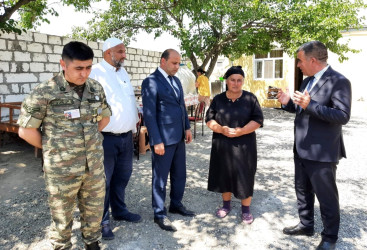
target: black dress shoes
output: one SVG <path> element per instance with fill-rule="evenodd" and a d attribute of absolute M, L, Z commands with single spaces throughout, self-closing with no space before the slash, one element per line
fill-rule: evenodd
<path fill-rule="evenodd" d="M 314 228 L 312 227 L 306 227 L 299 223 L 298 225 L 291 227 L 287 227 L 283 229 L 283 233 L 289 235 L 299 235 L 312 236 L 314 233 Z"/>
<path fill-rule="evenodd" d="M 139 214 L 135 214 L 130 212 L 127 212 L 127 213 L 121 216 L 113 216 L 114 220 L 121 221 L 125 221 L 130 222 L 137 223 L 141 221 L 141 216 Z"/>
<path fill-rule="evenodd" d="M 334 250 L 336 246 L 336 243 L 327 242 L 323 240 L 322 240 L 318 246 L 317 246 L 316 250 Z"/>
<path fill-rule="evenodd" d="M 183 216 L 194 217 L 195 215 L 196 214 L 192 211 L 188 210 L 183 206 L 177 207 L 170 206 L 169 208 L 169 212 L 172 213 L 179 214 Z"/>
<path fill-rule="evenodd" d="M 105 240 L 112 240 L 114 239 L 114 235 L 109 224 L 106 224 L 102 225 L 101 234 L 102 232 L 102 239 Z"/>
<path fill-rule="evenodd" d="M 165 218 L 154 218 L 154 222 L 158 224 L 160 228 L 164 230 L 174 232 L 178 230 L 175 228 L 167 217 L 163 217 Z"/>

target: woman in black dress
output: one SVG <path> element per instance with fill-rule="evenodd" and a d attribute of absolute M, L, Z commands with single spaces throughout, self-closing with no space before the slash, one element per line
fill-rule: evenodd
<path fill-rule="evenodd" d="M 257 164 L 257 160 L 256 137 L 255 130 L 263 125 L 263 115 L 259 104 L 255 95 L 242 89 L 244 81 L 244 73 L 240 66 L 233 66 L 226 72 L 225 77 L 228 91 L 215 96 L 206 114 L 206 124 L 213 132 L 208 183 L 208 190 L 220 193 L 222 193 L 223 202 L 223 206 L 217 210 L 216 214 L 219 218 L 223 218 L 231 211 L 231 199 L 232 193 L 236 198 L 241 199 L 242 209 L 242 221 L 247 224 L 253 223 L 253 217 L 250 211 L 250 206 L 253 193 L 254 181 Z"/>

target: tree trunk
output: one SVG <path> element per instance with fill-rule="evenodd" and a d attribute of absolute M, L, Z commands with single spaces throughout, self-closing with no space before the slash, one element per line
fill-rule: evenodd
<path fill-rule="evenodd" d="M 210 61 L 208 69 L 206 71 L 205 75 L 209 78 L 214 70 L 216 65 L 217 60 L 220 54 L 216 53 L 209 56 L 207 56 L 204 60 L 204 61 L 200 66 L 198 65 L 196 57 L 192 54 L 189 58 L 193 66 L 193 70 L 192 71 L 195 76 L 196 76 L 197 71 L 199 68 L 203 68 L 205 71 L 205 68 L 206 64 Z"/>

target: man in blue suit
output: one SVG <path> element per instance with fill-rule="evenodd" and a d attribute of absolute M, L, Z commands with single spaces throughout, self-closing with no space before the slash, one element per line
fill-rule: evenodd
<path fill-rule="evenodd" d="M 294 161 L 295 165 L 295 186 L 300 223 L 295 226 L 283 228 L 283 233 L 289 235 L 303 235 L 310 236 L 314 234 L 314 203 L 316 195 L 320 204 L 321 216 L 324 228 L 321 234 L 322 240 L 316 249 L 334 249 L 337 241 L 340 221 L 340 214 L 336 174 L 337 164 L 342 157 L 346 157 L 342 134 L 342 126 L 350 120 L 351 104 L 351 85 L 348 79 L 331 68 L 327 63 L 328 54 L 326 46 L 318 41 L 312 41 L 302 45 L 297 51 L 297 65 L 307 77 L 302 83 L 299 91 L 296 91 L 291 99 L 288 91 L 280 91 L 277 97 L 283 108 L 290 112 L 296 112 L 295 123 Z"/>
<path fill-rule="evenodd" d="M 144 80 L 142 84 L 142 94 L 144 121 L 148 130 L 150 146 L 153 150 L 152 155 L 152 204 L 154 212 L 154 222 L 158 224 L 163 230 L 172 231 L 176 231 L 176 229 L 167 217 L 167 211 L 165 207 L 166 187 L 168 174 L 170 174 L 171 191 L 170 192 L 170 202 L 169 213 L 176 213 L 186 216 L 195 216 L 194 212 L 186 209 L 181 202 L 183 197 L 186 180 L 186 162 L 185 141 L 189 144 L 192 140 L 192 135 L 184 101 L 184 95 L 180 80 L 174 76 L 177 72 L 179 68 L 181 58 L 179 53 L 172 49 L 168 49 L 161 55 L 160 65 L 157 70 Z"/>

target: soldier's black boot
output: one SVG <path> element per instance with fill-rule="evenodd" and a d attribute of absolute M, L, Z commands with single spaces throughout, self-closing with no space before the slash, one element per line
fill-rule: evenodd
<path fill-rule="evenodd" d="M 90 244 L 86 244 L 85 247 L 86 250 L 99 250 L 101 249 L 99 243 L 101 242 L 97 241 L 95 242 L 94 242 Z"/>

